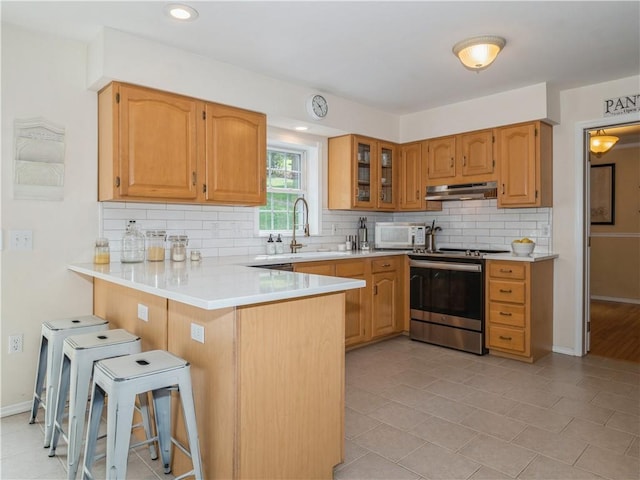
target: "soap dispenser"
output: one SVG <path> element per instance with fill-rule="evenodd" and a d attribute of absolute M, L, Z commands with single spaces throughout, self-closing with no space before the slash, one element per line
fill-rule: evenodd
<path fill-rule="evenodd" d="M 276 254 L 283 254 L 284 252 L 284 242 L 283 242 L 280 234 L 278 234 L 275 244 Z"/>
<path fill-rule="evenodd" d="M 276 249 L 272 234 L 270 234 L 267 243 L 266 253 L 269 255 L 272 255 L 276 253 Z"/>

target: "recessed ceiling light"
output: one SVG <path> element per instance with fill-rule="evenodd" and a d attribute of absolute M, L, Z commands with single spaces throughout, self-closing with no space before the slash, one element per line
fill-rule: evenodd
<path fill-rule="evenodd" d="M 297 126 L 293 128 L 297 131 L 305 131 L 309 129 L 309 127 L 307 126 Z"/>
<path fill-rule="evenodd" d="M 175 4 L 169 4 L 165 6 L 165 13 L 174 19 L 182 21 L 192 21 L 196 19 L 199 15 L 197 11 L 193 8 L 187 5 L 174 3 Z"/>

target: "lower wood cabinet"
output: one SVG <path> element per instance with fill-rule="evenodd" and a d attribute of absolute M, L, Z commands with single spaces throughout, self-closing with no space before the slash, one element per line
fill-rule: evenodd
<path fill-rule="evenodd" d="M 486 314 L 486 345 L 492 354 L 529 362 L 533 362 L 551 351 L 553 340 L 553 260 L 535 262 L 517 261 L 487 260 Z"/>
<path fill-rule="evenodd" d="M 373 340 L 402 332 L 405 327 L 404 319 L 408 302 L 405 290 L 405 256 L 390 256 L 388 257 L 362 258 L 353 260 L 345 260 L 306 262 L 293 264 L 295 272 L 325 275 L 366 280 L 367 285 L 363 288 L 345 292 L 346 298 L 345 327 L 345 347 L 351 347 Z"/>

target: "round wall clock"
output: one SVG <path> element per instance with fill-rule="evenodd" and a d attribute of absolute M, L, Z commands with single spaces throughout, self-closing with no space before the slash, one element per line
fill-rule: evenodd
<path fill-rule="evenodd" d="M 321 95 L 317 94 L 310 97 L 307 102 L 307 110 L 309 115 L 313 118 L 319 120 L 325 118 L 328 112 L 328 101 Z"/>

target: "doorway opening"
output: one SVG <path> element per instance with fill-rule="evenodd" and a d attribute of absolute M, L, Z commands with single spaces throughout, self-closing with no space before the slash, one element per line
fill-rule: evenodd
<path fill-rule="evenodd" d="M 583 342 L 584 352 L 603 357 L 640 363 L 640 257 L 640 122 L 595 126 L 584 130 L 584 269 Z M 590 138 L 597 133 L 618 137 L 618 142 L 607 153 L 597 154 L 590 151 Z"/>

